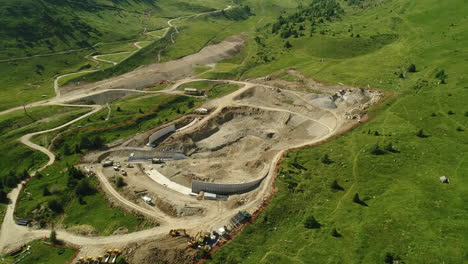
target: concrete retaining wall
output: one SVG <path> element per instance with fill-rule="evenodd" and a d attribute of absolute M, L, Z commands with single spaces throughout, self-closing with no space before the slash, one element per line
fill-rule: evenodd
<path fill-rule="evenodd" d="M 192 182 L 192 193 L 198 193 L 202 191 L 212 193 L 219 195 L 228 195 L 241 194 L 249 192 L 257 188 L 265 178 L 266 176 L 259 179 L 249 182 L 236 184 L 236 183 L 231 184 L 215 183 L 206 182 L 194 180 Z"/>
<path fill-rule="evenodd" d="M 152 134 L 149 138 L 148 145 L 150 145 L 157 140 L 162 137 L 168 134 L 169 133 L 174 132 L 176 129 L 174 124 L 171 125 L 166 127 Z"/>

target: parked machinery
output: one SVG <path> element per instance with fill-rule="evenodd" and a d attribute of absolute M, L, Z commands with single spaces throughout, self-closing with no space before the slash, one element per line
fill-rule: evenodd
<path fill-rule="evenodd" d="M 172 229 L 171 231 L 170 229 L 169 235 L 172 237 L 176 237 L 181 235 L 181 232 L 183 232 L 183 236 L 189 237 L 187 236 L 190 236 L 186 233 L 186 229 Z"/>

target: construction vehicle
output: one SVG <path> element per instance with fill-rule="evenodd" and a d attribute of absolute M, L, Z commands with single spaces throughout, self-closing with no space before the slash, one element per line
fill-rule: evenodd
<path fill-rule="evenodd" d="M 189 243 L 188 241 L 188 246 L 194 248 L 198 248 L 198 238 L 201 233 L 202 232 L 198 232 L 194 237 L 191 237 Z"/>
<path fill-rule="evenodd" d="M 171 231 L 170 229 L 169 235 L 172 237 L 176 237 L 181 235 L 181 232 L 183 232 L 184 236 L 188 236 L 187 232 L 186 234 L 186 229 L 172 229 Z"/>
<path fill-rule="evenodd" d="M 211 240 L 211 234 L 208 232 L 203 232 L 203 233 L 200 231 L 193 237 L 191 239 L 188 243 L 188 246 L 194 248 L 199 248 L 208 245 Z"/>
<path fill-rule="evenodd" d="M 110 259 L 111 255 L 110 254 L 106 254 L 104 257 L 104 263 L 108 263 Z"/>

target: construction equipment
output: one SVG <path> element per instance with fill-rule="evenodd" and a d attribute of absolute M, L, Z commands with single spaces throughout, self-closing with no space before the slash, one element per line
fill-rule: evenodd
<path fill-rule="evenodd" d="M 111 255 L 110 254 L 106 254 L 104 257 L 104 263 L 108 263 L 110 259 Z"/>
<path fill-rule="evenodd" d="M 201 231 L 199 232 L 193 237 L 191 237 L 189 243 L 188 241 L 188 246 L 193 248 L 197 248 L 198 246 L 198 239 L 201 233 Z"/>
<path fill-rule="evenodd" d="M 186 234 L 186 229 L 172 229 L 171 231 L 170 229 L 169 235 L 172 237 L 176 237 L 181 235 L 181 233 L 182 231 L 184 236 L 188 236 L 187 232 Z"/>

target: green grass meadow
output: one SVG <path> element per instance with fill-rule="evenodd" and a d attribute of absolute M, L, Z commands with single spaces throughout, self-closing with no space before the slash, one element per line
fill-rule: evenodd
<path fill-rule="evenodd" d="M 45 244 L 42 241 L 38 240 L 26 245 L 30 247 L 30 254 L 18 263 L 50 264 L 61 264 L 65 263 L 71 259 L 75 253 L 75 250 L 66 248 L 61 248 L 55 247 Z M 7 256 L 6 258 L 0 261 L 1 264 L 8 264 L 15 263 L 13 262 L 26 254 L 27 253 L 22 253 L 14 257 Z"/>
<path fill-rule="evenodd" d="M 289 152 L 279 168 L 276 184 L 278 191 L 256 221 L 245 229 L 229 243 L 215 252 L 208 263 L 467 263 L 468 198 L 463 194 L 468 192 L 468 104 L 468 83 L 466 71 L 468 49 L 467 18 L 468 6 L 461 1 L 419 1 L 395 0 L 376 4 L 366 8 L 350 7 L 340 1 L 346 12 L 339 20 L 319 26 L 316 33 L 302 37 L 288 39 L 293 47 L 288 49 L 284 47 L 285 40 L 259 32 L 261 37 L 271 51 L 267 62 L 260 63 L 262 56 L 251 58 L 253 66 L 243 73 L 242 78 L 259 77 L 292 67 L 311 77 L 329 83 L 341 83 L 381 89 L 396 94 L 378 109 L 374 119 L 325 144 Z M 374 155 L 370 153 L 376 143 L 382 148 L 391 142 L 398 153 L 387 152 L 383 155 Z M 311 215 L 322 225 L 319 229 L 304 228 L 304 221 Z M 417 73 L 405 72 L 405 78 L 399 78 L 399 73 L 413 63 L 417 66 Z M 435 76 L 442 68 L 447 75 L 446 84 L 440 84 Z M 441 184 L 439 176 L 447 176 L 452 184 Z M 352 202 L 356 193 L 367 206 Z M 320 161 L 327 154 L 334 163 L 325 164 Z M 334 180 L 345 190 L 336 190 L 330 187 Z M 421 128 L 427 137 L 415 136 Z M 340 237 L 331 235 L 335 228 Z M 319 33 L 321 29 L 327 30 L 323 36 Z M 383 34 L 396 35 L 388 39 Z"/>

